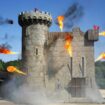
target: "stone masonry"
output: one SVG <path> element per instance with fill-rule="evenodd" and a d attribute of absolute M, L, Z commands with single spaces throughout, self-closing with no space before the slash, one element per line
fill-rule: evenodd
<path fill-rule="evenodd" d="M 98 40 L 98 30 L 88 30 L 88 31 L 84 33 L 78 28 L 73 28 L 72 32 L 48 32 L 49 30 L 48 29 L 52 22 L 52 18 L 50 14 L 46 12 L 42 12 L 37 10 L 36 11 L 28 12 L 22 12 L 19 16 L 19 23 L 22 27 L 22 54 L 23 68 L 27 71 L 28 75 L 26 81 L 29 87 L 33 89 L 45 89 L 48 97 L 53 100 L 57 100 L 59 102 L 77 102 L 90 101 L 86 94 L 87 89 L 98 92 L 95 86 L 95 75 L 94 54 L 94 42 Z M 72 36 L 73 36 L 72 45 L 72 52 L 73 54 L 71 58 L 68 53 L 64 47 L 65 41 L 65 36 L 68 34 Z"/>

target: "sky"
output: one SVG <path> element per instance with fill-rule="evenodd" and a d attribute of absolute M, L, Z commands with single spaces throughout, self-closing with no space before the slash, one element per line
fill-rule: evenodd
<path fill-rule="evenodd" d="M 100 26 L 100 31 L 104 31 L 105 29 L 105 0 L 0 0 L 0 17 L 2 17 L 5 19 L 7 18 L 15 20 L 13 25 L 6 24 L 2 25 L 0 25 L 0 44 L 8 42 L 12 47 L 11 51 L 18 52 L 20 53 L 16 55 L 6 55 L 0 54 L 0 59 L 2 59 L 4 61 L 9 61 L 14 60 L 20 58 L 21 50 L 21 45 L 22 47 L 21 40 L 22 34 L 21 30 L 22 30 L 18 23 L 18 16 L 20 12 L 25 11 L 31 11 L 35 8 L 37 8 L 43 11 L 45 11 L 50 12 L 53 18 L 53 22 L 51 27 L 50 28 L 50 32 L 55 31 L 60 31 L 58 26 L 54 23 L 54 18 L 55 20 L 58 15 L 62 15 L 67 10 L 69 6 L 76 2 L 78 2 L 82 7 L 83 5 L 84 11 L 84 16 L 76 23 L 74 27 L 80 27 L 80 29 L 84 32 L 89 29 L 92 29 L 94 24 Z M 104 44 L 105 40 L 105 37 L 100 37 L 98 42 L 95 42 L 95 59 L 101 52 L 105 52 L 105 48 Z M 4 40 L 4 38 L 6 34 L 8 34 L 8 38 Z"/>

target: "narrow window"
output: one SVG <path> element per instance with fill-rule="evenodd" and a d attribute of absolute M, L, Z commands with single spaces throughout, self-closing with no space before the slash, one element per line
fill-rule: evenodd
<path fill-rule="evenodd" d="M 70 72 L 71 78 L 72 76 L 72 57 L 70 57 L 70 64 L 67 64 L 68 68 Z"/>
<path fill-rule="evenodd" d="M 71 77 L 72 75 L 72 67 L 73 59 L 74 58 L 70 57 L 70 61 L 71 71 Z"/>
<path fill-rule="evenodd" d="M 84 57 L 82 57 L 82 74 L 84 77 Z"/>
<path fill-rule="evenodd" d="M 38 55 L 38 48 L 36 48 L 36 55 Z"/>

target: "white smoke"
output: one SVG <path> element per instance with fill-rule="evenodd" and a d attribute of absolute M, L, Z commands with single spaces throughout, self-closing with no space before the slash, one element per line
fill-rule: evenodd
<path fill-rule="evenodd" d="M 25 84 L 20 86 L 19 88 L 18 85 L 19 83 L 20 85 L 21 80 L 19 81 L 16 80 L 19 78 L 15 78 L 2 87 L 1 91 L 5 93 L 2 94 L 5 94 L 6 98 L 9 99 L 15 103 L 19 105 L 23 104 L 28 105 L 35 105 L 39 104 L 42 105 L 51 104 L 55 102 L 57 102 L 59 101 L 60 103 L 58 96 L 59 98 L 59 94 L 60 94 L 61 97 L 61 95 L 65 96 L 67 95 L 63 95 L 66 93 L 64 92 L 63 92 L 59 90 L 59 92 L 57 89 L 57 92 L 58 94 L 56 94 L 54 95 L 56 99 L 58 99 L 58 101 L 56 100 L 56 101 L 49 98 L 50 97 L 54 97 L 52 96 L 47 96 L 47 90 L 43 89 L 38 89 L 34 88 L 34 89 L 29 87 L 29 86 Z M 97 85 L 94 82 L 94 86 L 86 88 L 86 95 L 89 100 L 88 101 L 88 102 L 99 103 L 104 103 L 105 101 L 99 92 L 98 89 Z M 67 98 L 69 96 L 65 97 Z"/>
<path fill-rule="evenodd" d="M 45 90 L 37 89 L 32 89 L 27 86 L 28 85 L 23 85 L 19 87 L 16 87 L 19 85 L 16 83 L 16 79 L 18 78 L 16 78 L 12 80 L 2 87 L 1 92 L 2 90 L 2 94 L 4 94 L 3 97 L 4 95 L 6 99 L 10 100 L 19 105 L 23 104 L 28 105 L 34 105 L 41 104 L 39 105 L 43 104 L 42 105 L 46 104 L 44 105 L 51 103 L 51 102 L 47 97 L 45 93 Z"/>
<path fill-rule="evenodd" d="M 45 91 L 34 89 L 36 90 L 32 90 L 28 88 L 23 86 L 24 87 L 20 87 L 19 90 L 15 91 L 14 92 L 12 95 L 12 100 L 13 98 L 14 102 L 18 103 L 29 104 L 33 105 L 40 104 L 44 104 L 42 105 L 47 104 L 51 103 L 50 102 L 47 98 L 44 92 Z"/>
<path fill-rule="evenodd" d="M 98 87 L 96 83 L 94 83 L 94 86 L 92 88 L 90 87 L 91 88 L 87 87 L 86 90 L 86 95 L 90 102 L 97 103 L 104 103 L 105 101 L 100 92 L 99 91 Z"/>

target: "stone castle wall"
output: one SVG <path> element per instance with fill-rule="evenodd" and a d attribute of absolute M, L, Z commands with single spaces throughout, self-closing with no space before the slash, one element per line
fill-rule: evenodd
<path fill-rule="evenodd" d="M 45 89 L 47 94 L 51 99 L 55 99 L 59 101 L 66 102 L 73 101 L 72 97 L 73 98 L 81 97 L 85 97 L 86 99 L 86 88 L 89 88 L 94 89 L 95 80 L 95 76 L 94 55 L 94 41 L 98 41 L 98 30 L 89 30 L 85 33 L 83 32 L 78 28 L 74 28 L 71 33 L 65 32 L 48 32 L 48 28 L 51 24 L 51 16 L 45 13 L 45 14 L 39 12 L 39 10 L 37 14 L 36 12 L 30 13 L 24 13 L 19 16 L 19 23 L 22 27 L 22 52 L 23 69 L 27 69 L 26 70 L 28 74 L 26 81 L 29 87 L 33 89 Z M 71 35 L 73 36 L 72 45 L 72 52 L 73 54 L 71 58 L 70 56 L 64 47 L 65 43 L 65 38 L 67 34 Z"/>
<path fill-rule="evenodd" d="M 90 35 L 90 30 L 85 33 L 83 32 L 78 28 L 74 28 L 70 34 L 69 32 L 69 34 L 73 36 L 72 45 L 72 53 L 73 51 L 72 60 L 72 66 L 71 63 L 71 58 L 68 53 L 64 47 L 65 41 L 65 37 L 68 33 L 66 32 L 62 33 L 58 32 L 53 32 L 49 33 L 48 42 L 47 41 L 48 47 L 48 61 L 49 59 L 48 66 L 48 71 L 52 73 L 50 74 L 53 75 L 49 80 L 50 81 L 53 81 L 53 87 L 51 82 L 51 87 L 49 83 L 46 84 L 53 90 L 52 93 L 56 90 L 58 84 L 59 85 L 60 85 L 62 89 L 60 90 L 65 90 L 65 93 L 63 92 L 65 95 L 66 99 L 64 98 L 65 101 L 68 97 L 68 99 L 73 96 L 78 97 L 85 96 L 85 89 L 88 87 L 94 88 L 95 81 L 95 77 L 94 54 L 94 41 L 98 40 L 98 31 L 92 30 L 91 34 Z M 70 93 L 69 94 L 68 96 L 66 92 Z M 96 33 L 96 36 L 93 34 Z M 61 94 L 60 95 L 61 97 Z"/>

